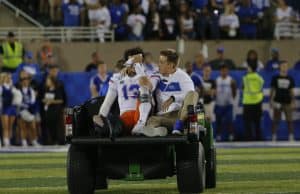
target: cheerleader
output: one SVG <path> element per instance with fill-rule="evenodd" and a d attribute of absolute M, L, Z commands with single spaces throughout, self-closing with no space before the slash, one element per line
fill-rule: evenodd
<path fill-rule="evenodd" d="M 17 89 L 13 86 L 12 81 L 11 74 L 7 73 L 6 72 L 3 76 L 3 83 L 0 88 L 0 92 L 2 103 L 2 113 L 1 117 L 3 132 L 3 142 L 4 146 L 10 146 L 10 140 L 12 136 L 12 130 L 13 126 L 16 116 L 16 107 L 20 101 L 20 95 Z"/>
<path fill-rule="evenodd" d="M 34 146 L 38 146 L 39 145 L 37 141 L 37 132 L 35 123 L 36 105 L 35 107 L 36 101 L 36 96 L 35 92 L 31 86 L 30 87 L 31 80 L 31 76 L 25 71 L 21 71 L 19 76 L 20 80 L 20 90 L 22 94 L 22 103 L 20 107 L 19 118 L 20 116 L 19 122 L 19 126 L 21 133 L 20 132 L 21 138 L 21 145 L 23 146 L 28 146 L 27 139 L 29 143 L 30 144 Z"/>

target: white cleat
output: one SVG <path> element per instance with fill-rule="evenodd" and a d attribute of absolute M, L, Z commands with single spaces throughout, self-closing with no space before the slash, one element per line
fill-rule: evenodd
<path fill-rule="evenodd" d="M 158 127 L 154 128 L 148 127 L 143 127 L 142 131 L 140 132 L 144 135 L 148 137 L 160 137 L 167 136 L 168 132 L 167 128 L 165 127 Z"/>

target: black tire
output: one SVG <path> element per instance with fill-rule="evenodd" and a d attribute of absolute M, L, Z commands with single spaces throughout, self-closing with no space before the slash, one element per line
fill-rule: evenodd
<path fill-rule="evenodd" d="M 183 145 L 178 145 L 176 148 L 176 157 L 177 179 L 177 183 L 178 189 L 180 193 L 201 193 L 204 191 L 205 187 L 205 172 L 206 174 L 205 167 L 205 156 L 203 147 L 201 143 L 195 143 L 191 144 Z"/>
<path fill-rule="evenodd" d="M 93 163 L 92 159 L 88 153 L 83 148 L 79 148 L 79 146 L 73 145 L 71 145 L 68 152 L 67 161 L 67 180 L 68 190 L 70 194 L 93 194 L 95 189 L 95 170 L 93 167 Z"/>
<path fill-rule="evenodd" d="M 210 149 L 209 152 L 206 165 L 206 188 L 215 188 L 216 186 L 216 179 L 217 169 L 216 152 L 216 148 L 212 148 L 214 149 Z"/>

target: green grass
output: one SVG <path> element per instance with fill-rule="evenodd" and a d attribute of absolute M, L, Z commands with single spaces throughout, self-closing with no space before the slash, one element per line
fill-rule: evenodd
<path fill-rule="evenodd" d="M 300 148 L 260 148 L 250 149 L 245 148 L 241 149 L 218 149 L 218 153 L 217 157 L 218 163 L 218 180 L 216 189 L 206 190 L 206 193 L 227 194 L 244 193 L 275 194 L 284 193 L 289 194 L 300 193 Z M 67 194 L 66 184 L 65 153 L 39 153 L 17 154 L 6 154 L 0 153 L 0 194 Z M 163 180 L 140 181 L 136 182 L 114 181 L 110 181 L 109 186 L 109 190 L 95 192 L 99 194 L 165 194 L 174 194 L 178 193 L 176 185 L 176 177 Z"/>

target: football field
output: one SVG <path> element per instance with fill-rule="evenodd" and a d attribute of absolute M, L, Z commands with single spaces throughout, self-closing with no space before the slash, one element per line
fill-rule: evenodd
<path fill-rule="evenodd" d="M 224 193 L 228 194 L 237 193 L 258 193 L 262 194 L 269 193 L 300 193 L 300 148 L 249 148 L 227 149 L 221 148 L 217 150 L 218 172 L 217 189 L 206 190 L 206 193 Z M 66 179 L 66 153 L 0 153 L 0 194 L 67 194 Z M 96 193 L 111 194 L 140 194 L 144 193 L 163 194 L 173 194 L 178 193 L 176 186 L 176 179 L 175 177 L 164 180 L 159 180 L 139 182 L 110 181 L 108 191 L 99 191 Z"/>

